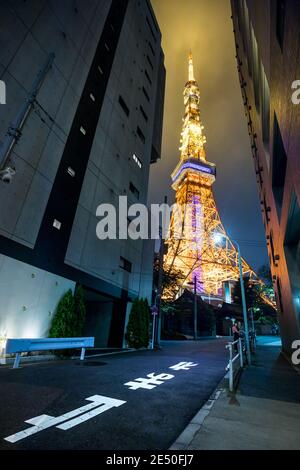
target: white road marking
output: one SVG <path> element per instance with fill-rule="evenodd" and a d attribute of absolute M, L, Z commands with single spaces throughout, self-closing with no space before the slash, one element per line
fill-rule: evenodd
<path fill-rule="evenodd" d="M 138 378 L 133 381 L 128 382 L 123 385 L 128 385 L 130 390 L 136 390 L 140 388 L 147 389 L 152 389 L 157 387 L 155 386 L 162 384 L 165 380 L 169 380 L 175 377 L 173 376 L 175 375 L 167 374 L 163 374 L 163 373 L 155 376 L 154 373 L 147 374 L 147 378 Z"/>
<path fill-rule="evenodd" d="M 114 407 L 118 407 L 126 403 L 126 401 L 119 400 L 110 398 L 106 398 L 106 403 L 104 403 L 99 407 L 74 419 L 71 420 L 57 426 L 56 427 L 60 429 L 65 430 L 69 429 L 98 415 Z M 105 398 L 107 397 L 102 397 Z"/>
<path fill-rule="evenodd" d="M 177 370 L 188 370 L 192 367 L 194 367 L 198 365 L 198 363 L 188 362 L 181 362 L 173 366 L 169 367 L 170 369 Z"/>
<path fill-rule="evenodd" d="M 34 425 L 32 427 L 6 437 L 4 440 L 13 443 L 53 426 L 66 430 L 79 424 L 113 407 L 118 407 L 127 402 L 99 395 L 95 395 L 85 399 L 93 402 L 57 417 L 53 417 L 48 415 L 41 415 L 25 421 L 26 423 Z M 71 419 L 70 424 L 65 423 L 65 427 L 57 426 L 58 424 Z M 82 413 L 86 413 L 76 419 L 71 420 Z M 98 408 L 93 412 L 89 411 L 95 408 Z"/>

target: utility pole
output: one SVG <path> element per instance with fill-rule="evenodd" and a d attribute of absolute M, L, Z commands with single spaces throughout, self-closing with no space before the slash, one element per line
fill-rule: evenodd
<path fill-rule="evenodd" d="M 239 243 L 235 240 L 231 238 L 231 242 L 236 246 L 238 256 L 238 260 L 239 274 L 241 288 L 242 304 L 245 333 L 246 351 L 248 365 L 252 364 L 251 363 L 251 356 L 249 340 L 249 335 L 248 322 L 246 302 L 244 283 L 243 276 L 242 260 L 240 248 Z M 226 233 L 215 233 L 214 237 L 215 239 L 215 243 L 217 243 L 224 239 L 229 242 L 230 240 Z"/>
<path fill-rule="evenodd" d="M 162 289 L 163 273 L 163 269 L 164 247 L 164 243 L 162 235 L 162 228 L 160 231 L 160 239 L 159 262 L 158 285 L 157 291 L 156 300 L 157 313 L 156 318 L 154 342 L 155 347 L 158 348 L 160 345 L 161 329 L 162 325 L 161 302 Z M 164 203 L 167 204 L 167 195 L 164 198 Z"/>
<path fill-rule="evenodd" d="M 248 365 L 251 365 L 251 356 L 249 338 L 248 320 L 245 293 L 245 292 L 242 267 L 242 260 L 241 255 L 240 248 L 239 244 L 235 241 L 237 247 L 238 253 L 238 259 L 240 278 L 241 289 L 242 301 L 243 313 L 244 323 L 245 333 L 246 349 L 246 353 L 248 361 Z"/>
<path fill-rule="evenodd" d="M 196 341 L 197 337 L 197 278 L 198 277 L 194 276 L 194 338 Z"/>

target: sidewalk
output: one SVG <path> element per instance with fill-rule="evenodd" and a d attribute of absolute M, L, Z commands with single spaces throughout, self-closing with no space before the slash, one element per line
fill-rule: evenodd
<path fill-rule="evenodd" d="M 226 390 L 222 390 L 208 412 L 204 410 L 199 411 L 205 417 L 195 434 L 190 436 L 190 443 L 184 448 L 192 450 L 222 450 L 257 449 L 273 450 L 278 449 L 300 449 L 300 370 L 294 369 L 280 353 L 280 346 L 275 345 L 277 339 L 258 337 L 258 347 L 251 366 L 245 369 L 242 374 L 236 395 L 230 397 Z M 182 449 L 179 438 L 176 444 Z M 197 414 L 193 421 L 197 422 Z"/>

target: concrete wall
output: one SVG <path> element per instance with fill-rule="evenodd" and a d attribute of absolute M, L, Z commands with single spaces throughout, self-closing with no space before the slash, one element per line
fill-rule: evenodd
<path fill-rule="evenodd" d="M 47 74 L 37 97 L 38 102 L 55 121 L 55 126 L 44 112 L 37 107 L 27 118 L 20 138 L 11 155 L 11 162 L 17 171 L 12 185 L 0 184 L 0 201 L 2 201 L 0 215 L 0 233 L 33 248 L 67 137 L 82 90 L 111 1 L 107 0 L 92 0 L 88 2 L 77 2 L 77 13 L 74 9 L 74 2 L 70 0 L 13 2 L 5 0 L 0 3 L 1 35 L 5 46 L 0 49 L 0 78 L 5 81 L 7 89 L 7 103 L 0 117 L 0 146 L 9 127 L 24 103 L 37 75 L 45 64 L 50 53 L 55 52 L 54 64 Z"/>
<path fill-rule="evenodd" d="M 6 81 L 7 103 L 0 116 L 0 147 L 10 126 L 23 104 L 39 72 L 43 68 L 50 53 L 55 53 L 55 59 L 37 95 L 37 104 L 27 117 L 21 135 L 10 156 L 10 164 L 16 168 L 16 174 L 11 184 L 7 185 L 0 182 L 0 235 L 34 250 L 45 211 L 72 123 L 106 18 L 111 5 L 111 0 L 91 0 L 87 1 L 60 0 L 16 2 L 5 0 L 0 2 L 1 36 L 6 46 L 0 49 L 0 79 Z M 152 253 L 146 263 L 142 240 L 100 241 L 96 236 L 96 208 L 101 203 L 113 203 L 118 210 L 118 195 L 128 195 L 128 204 L 147 201 L 148 182 L 155 117 L 156 94 L 163 91 L 159 85 L 163 56 L 161 52 L 161 35 L 155 23 L 153 28 L 156 40 L 151 35 L 146 17 L 152 22 L 147 0 L 129 0 L 126 14 L 109 79 L 107 89 L 85 175 L 64 263 L 138 295 L 141 287 L 142 295 L 150 298 L 152 283 L 151 271 Z M 70 286 L 74 287 L 76 281 L 60 278 L 56 287 L 56 276 L 29 266 L 19 261 L 10 260 L 9 269 L 6 261 L 0 271 L 0 286 L 10 285 L 10 296 L 1 296 L 0 314 L 3 326 L 12 335 L 29 335 L 27 324 L 17 322 L 23 306 L 36 335 L 46 335 L 50 318 L 49 311 L 53 310 L 64 290 Z M 120 255 L 132 263 L 131 274 L 120 268 Z M 129 117 L 125 114 L 119 103 L 120 94 L 130 110 Z M 42 301 L 36 298 L 37 279 L 42 283 Z M 130 181 L 140 191 L 139 201 L 129 189 Z M 141 282 L 140 270 L 147 265 L 147 282 Z M 138 125 L 146 138 L 144 144 L 137 134 Z M 135 153 L 143 164 L 141 169 L 132 158 Z M 146 122 L 140 111 L 141 104 L 148 117 Z M 143 92 L 143 87 L 148 91 L 149 102 Z M 151 58 L 153 69 L 149 68 L 148 54 Z M 150 84 L 145 74 L 146 68 L 152 83 Z M 31 273 L 39 272 L 38 276 L 31 278 Z M 154 50 L 154 56 L 149 47 L 150 41 Z"/>
<path fill-rule="evenodd" d="M 140 240 L 99 240 L 96 236 L 96 225 L 100 219 L 96 217 L 97 206 L 103 202 L 113 204 L 118 212 L 118 196 L 128 196 L 128 205 L 147 202 L 149 170 L 152 149 L 153 131 L 156 121 L 156 93 L 161 94 L 161 86 L 158 86 L 158 81 L 163 79 L 161 71 L 163 57 L 160 51 L 161 34 L 157 32 L 157 43 L 150 34 L 146 18 L 152 21 L 144 0 L 139 7 L 137 2 L 132 0 L 129 3 L 114 61 L 112 70 L 92 149 L 66 256 L 67 263 L 133 292 L 138 295 L 150 297 L 152 285 L 151 276 L 147 270 L 148 284 L 143 283 L 143 293 L 140 292 L 141 282 L 140 272 L 143 268 L 144 259 L 143 250 L 144 242 Z M 120 268 L 120 255 L 132 262 L 132 273 L 128 273 Z M 129 117 L 125 114 L 119 103 L 119 95 L 121 95 L 129 109 Z M 131 181 L 141 194 L 138 199 L 128 190 Z M 137 133 L 138 125 L 145 136 L 145 143 L 142 143 Z M 132 158 L 135 153 L 143 164 L 141 169 Z M 141 104 L 148 117 L 147 123 L 139 110 Z M 154 58 L 148 44 L 149 39 L 155 50 Z M 143 86 L 147 91 L 150 99 L 149 103 L 142 90 Z M 147 55 L 152 59 L 153 71 L 149 65 Z M 152 80 L 151 86 L 146 77 L 145 69 Z M 153 251 L 150 255 L 150 263 L 152 263 Z M 146 275 L 142 275 L 144 281 Z M 158 140 L 155 132 L 154 137 Z"/>
<path fill-rule="evenodd" d="M 252 147 L 255 167 L 257 174 L 258 189 L 262 205 L 262 213 L 266 234 L 270 263 L 277 300 L 283 348 L 286 352 L 290 352 L 292 341 L 300 338 L 300 263 L 295 254 L 291 260 L 286 237 L 289 230 L 289 222 L 294 198 L 300 203 L 300 105 L 294 105 L 291 100 L 292 92 L 291 86 L 293 81 L 300 78 L 300 51 L 296 46 L 300 32 L 300 3 L 292 0 L 286 0 L 285 5 L 284 36 L 282 52 L 276 33 L 277 2 L 270 0 L 232 0 L 233 24 L 239 62 L 238 67 L 240 77 L 246 83 L 243 90 L 247 98 L 246 113 L 248 123 L 250 115 L 253 131 L 250 135 L 251 144 L 255 143 L 257 150 Z M 245 49 L 244 44 L 247 40 L 247 28 L 241 26 L 246 11 L 253 29 L 258 49 L 258 65 L 260 73 L 264 70 L 270 92 L 269 140 L 263 139 L 263 89 L 261 75 L 258 83 L 259 107 L 255 102 L 253 74 L 251 68 L 251 49 Z M 287 159 L 287 163 L 281 211 L 278 210 L 272 185 L 274 162 L 274 129 L 275 113 L 277 118 Z M 299 252 L 300 229 L 293 242 L 295 250 Z M 300 226 L 299 214 L 295 212 L 294 225 Z"/>
<path fill-rule="evenodd" d="M 47 336 L 50 324 L 54 314 L 58 301 L 68 289 L 75 290 L 75 283 L 71 281 L 36 268 L 7 257 L 0 254 L 0 297 L 1 301 L 0 310 L 0 337 L 43 337 Z"/>

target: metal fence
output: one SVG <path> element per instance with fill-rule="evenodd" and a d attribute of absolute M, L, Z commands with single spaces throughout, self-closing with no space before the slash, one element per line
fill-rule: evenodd
<path fill-rule="evenodd" d="M 243 356 L 245 349 L 243 342 L 240 337 L 238 340 L 228 343 L 225 348 L 229 350 L 229 361 L 226 369 L 229 373 L 229 390 L 232 392 L 234 388 L 234 374 L 241 368 L 243 368 L 244 362 Z"/>

